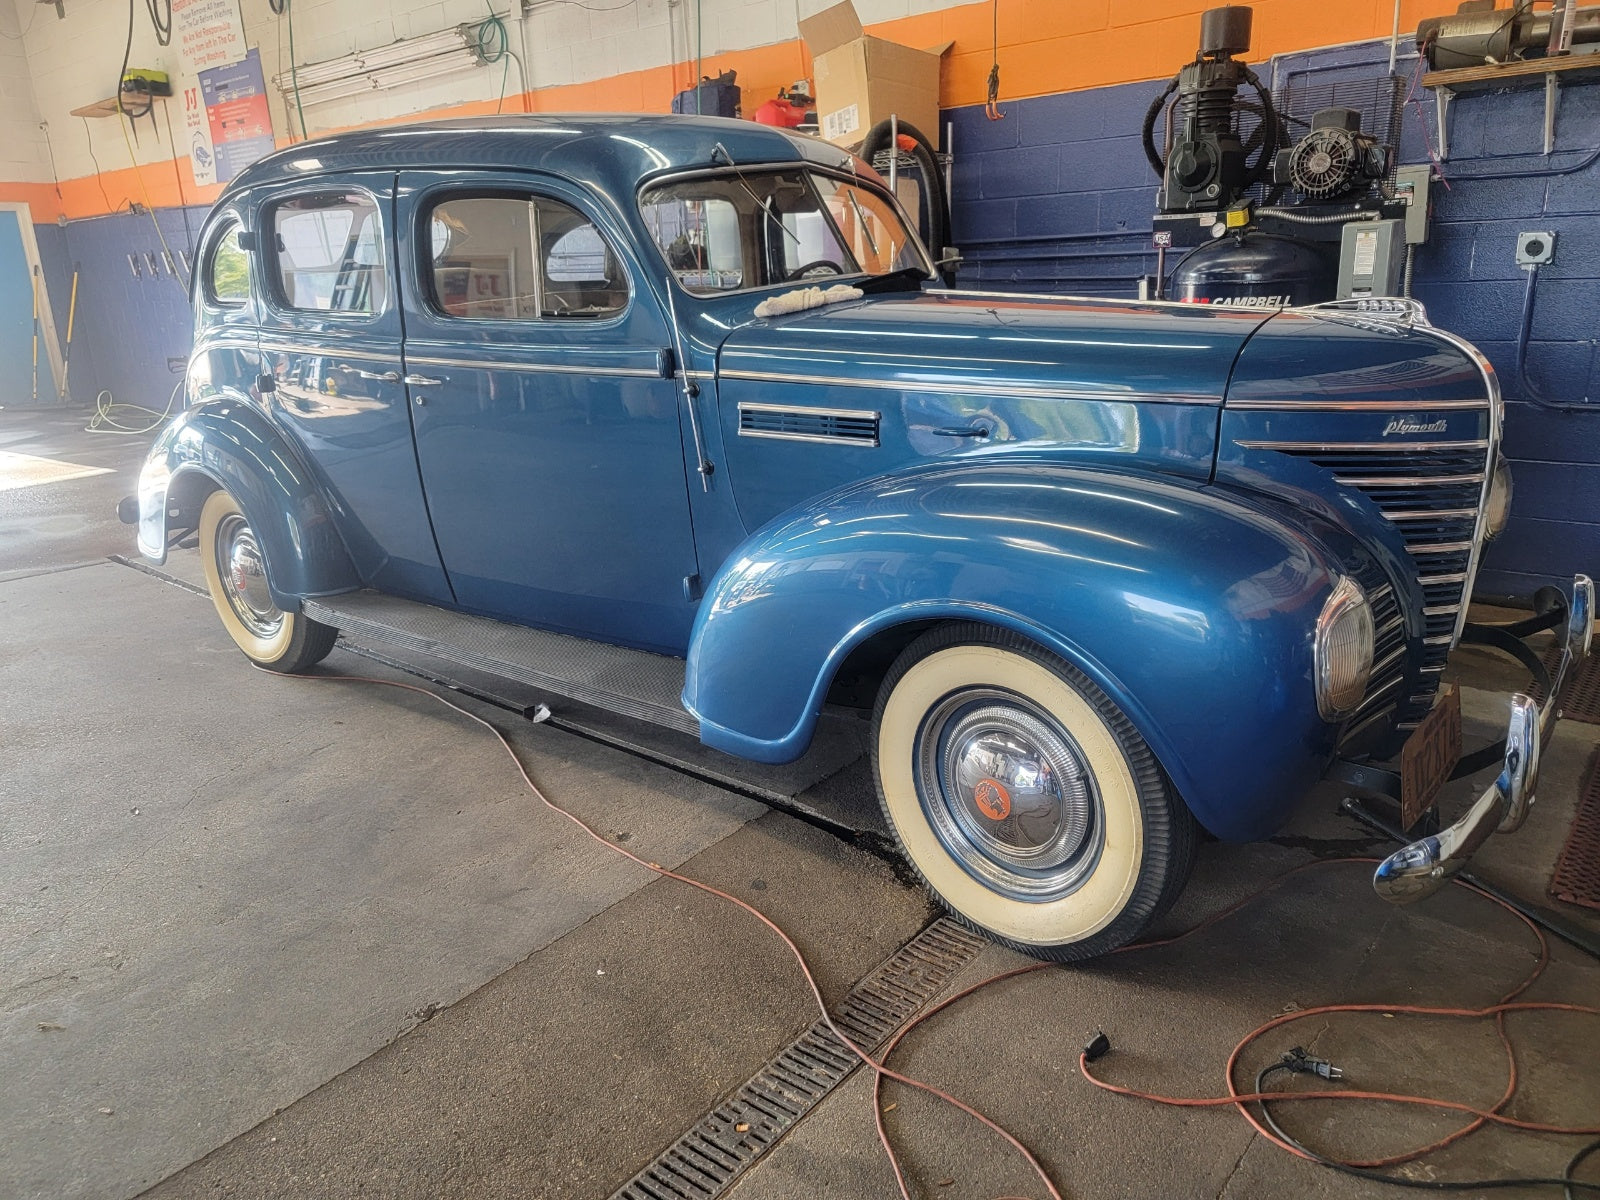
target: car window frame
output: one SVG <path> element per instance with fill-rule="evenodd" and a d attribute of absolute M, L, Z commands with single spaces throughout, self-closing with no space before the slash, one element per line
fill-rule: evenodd
<path fill-rule="evenodd" d="M 218 250 L 231 233 L 236 233 L 242 238 L 248 240 L 249 234 L 241 214 L 235 211 L 230 211 L 221 217 L 209 233 L 198 260 L 200 265 L 198 276 L 200 294 L 205 307 L 229 313 L 235 313 L 250 306 L 255 296 L 257 265 L 253 251 L 243 243 L 238 246 L 244 256 L 247 268 L 246 289 L 244 296 L 238 299 L 224 299 L 215 291 L 213 270 Z"/>
<path fill-rule="evenodd" d="M 324 180 L 322 186 L 304 186 L 276 193 L 263 200 L 258 209 L 256 241 L 265 263 L 261 291 L 275 315 L 288 320 L 333 320 L 354 325 L 375 324 L 398 310 L 399 277 L 395 267 L 395 245 L 385 212 L 389 197 L 361 184 Z M 277 209 L 303 197 L 336 194 L 360 194 L 372 203 L 380 245 L 379 262 L 385 272 L 384 304 L 367 312 L 339 309 L 304 308 L 290 303 L 284 293 L 275 219 Z"/>
<path fill-rule="evenodd" d="M 654 189 L 699 178 L 722 177 L 737 179 L 740 175 L 799 169 L 808 173 L 830 177 L 841 182 L 866 188 L 885 200 L 911 234 L 929 283 L 937 279 L 937 268 L 912 219 L 898 199 L 885 186 L 854 171 L 803 160 L 741 164 L 736 167 L 724 165 L 677 170 L 645 178 L 635 189 L 633 215 L 643 236 L 642 240 L 653 248 L 656 260 L 662 268 L 666 284 L 691 301 L 702 302 L 808 287 L 879 278 L 863 269 L 850 274 L 802 280 L 789 280 L 711 292 L 694 292 L 682 284 L 666 255 L 666 251 L 651 232 L 643 210 L 644 194 Z"/>
<path fill-rule="evenodd" d="M 410 274 L 417 283 L 416 294 L 430 320 L 482 330 L 526 330 L 539 328 L 576 330 L 601 329 L 624 324 L 635 310 L 638 297 L 638 282 L 626 256 L 619 249 L 617 240 L 600 219 L 571 197 L 559 195 L 533 181 L 527 183 L 455 181 L 429 189 L 418 198 L 415 211 Z M 439 301 L 431 255 L 433 214 L 437 208 L 454 200 L 506 199 L 525 203 L 536 199 L 560 205 L 576 213 L 594 229 L 626 281 L 627 299 L 622 308 L 586 319 L 535 317 L 470 317 L 448 312 Z"/>

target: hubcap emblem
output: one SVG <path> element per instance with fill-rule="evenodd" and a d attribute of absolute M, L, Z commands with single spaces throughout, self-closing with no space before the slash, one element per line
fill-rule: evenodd
<path fill-rule="evenodd" d="M 1003 821 L 1011 812 L 1011 798 L 1009 792 L 999 781 L 992 778 L 983 778 L 976 785 L 974 791 L 974 801 L 976 806 L 984 816 L 993 821 Z"/>

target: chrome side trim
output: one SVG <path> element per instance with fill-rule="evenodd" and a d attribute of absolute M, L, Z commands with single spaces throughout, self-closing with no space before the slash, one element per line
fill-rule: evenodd
<path fill-rule="evenodd" d="M 310 345 L 261 337 L 257 343 L 261 352 L 293 354 L 327 358 L 351 358 L 372 362 L 397 363 L 400 357 L 397 338 L 395 349 L 384 352 L 367 351 L 348 348 L 335 341 L 325 345 Z"/>
<path fill-rule="evenodd" d="M 876 410 L 863 410 L 802 405 L 771 404 L 760 402 L 738 402 L 737 409 L 741 414 L 747 412 L 755 413 L 760 412 L 853 419 L 881 420 L 881 413 Z"/>
<path fill-rule="evenodd" d="M 1262 411 L 1361 411 L 1379 415 L 1388 415 L 1397 406 L 1409 411 L 1473 411 L 1493 408 L 1494 404 L 1487 400 L 1462 400 L 1414 401 L 1401 406 L 1390 405 L 1382 401 L 1317 401 L 1283 400 L 1232 400 L 1226 406 L 1231 411 L 1241 410 Z"/>
<path fill-rule="evenodd" d="M 660 378 L 660 371 L 648 368 L 614 367 L 570 364 L 516 362 L 488 359 L 477 360 L 407 354 L 406 359 L 408 364 L 464 369 L 493 370 L 520 372 L 571 374 L 594 376 L 644 378 Z"/>
<path fill-rule="evenodd" d="M 1486 462 L 1481 485 L 1472 543 L 1462 591 L 1462 608 L 1454 627 L 1451 644 L 1455 645 L 1462 635 L 1467 617 L 1467 603 L 1470 599 L 1485 540 L 1489 501 L 1493 474 L 1499 459 L 1499 447 L 1503 434 L 1504 402 L 1493 365 L 1474 345 L 1457 335 L 1430 325 L 1416 327 L 1422 334 L 1434 337 L 1460 351 L 1476 364 L 1485 383 L 1489 410 Z"/>
<path fill-rule="evenodd" d="M 1002 382 L 918 382 L 734 369 L 719 370 L 718 379 L 757 382 L 807 384 L 832 387 L 849 387 L 882 390 L 928 392 L 951 395 L 994 396 L 998 395 L 1036 399 L 1060 399 L 1126 403 L 1142 402 L 1220 406 L 1223 398 L 1217 395 L 1178 395 L 1142 392 L 1110 393 L 1018 386 Z"/>
<path fill-rule="evenodd" d="M 1273 441 L 1267 440 L 1236 440 L 1235 444 L 1249 449 L 1266 449 L 1296 452 L 1406 452 L 1434 450 L 1454 450 L 1487 449 L 1487 440 L 1454 441 L 1359 442 L 1339 443 Z"/>

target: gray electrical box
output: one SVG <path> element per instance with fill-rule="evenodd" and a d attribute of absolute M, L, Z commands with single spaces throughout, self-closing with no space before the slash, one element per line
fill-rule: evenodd
<path fill-rule="evenodd" d="M 1346 299 L 1373 296 L 1396 296 L 1400 294 L 1406 250 L 1405 221 L 1397 219 L 1348 223 L 1343 227 L 1336 299 Z"/>
<path fill-rule="evenodd" d="M 1429 164 L 1401 166 L 1397 168 L 1395 178 L 1395 190 L 1398 197 L 1406 200 L 1408 205 L 1404 219 L 1407 243 L 1412 245 L 1424 243 L 1427 239 L 1429 196 L 1432 168 Z"/>

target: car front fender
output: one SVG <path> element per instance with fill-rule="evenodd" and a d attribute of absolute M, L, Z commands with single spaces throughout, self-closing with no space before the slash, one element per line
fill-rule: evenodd
<path fill-rule="evenodd" d="M 288 611 L 298 611 L 301 598 L 350 590 L 361 584 L 311 472 L 270 420 L 250 403 L 235 399 L 216 399 L 192 407 L 164 430 L 148 455 L 140 476 L 138 542 L 141 553 L 159 563 L 165 560 L 168 538 L 168 517 L 173 497 L 199 498 L 215 488 L 225 489 L 238 503 L 263 546 L 268 584 L 274 603 Z M 198 520 L 198 502 L 186 505 L 190 520 Z"/>
<path fill-rule="evenodd" d="M 699 718 L 705 743 L 759 761 L 787 762 L 804 751 L 834 674 L 853 649 L 893 626 L 932 620 L 971 620 L 1013 629 L 1080 667 L 1127 713 L 1201 823 L 1220 837 L 1243 841 L 1272 832 L 1330 759 L 1337 730 L 1318 716 L 1313 680 L 1313 634 L 1317 618 L 1343 567 L 1316 537 L 1222 489 L 1048 463 L 988 460 L 928 468 L 850 485 L 781 517 L 753 535 L 718 572 L 698 615 L 689 652 L 684 704 Z"/>

